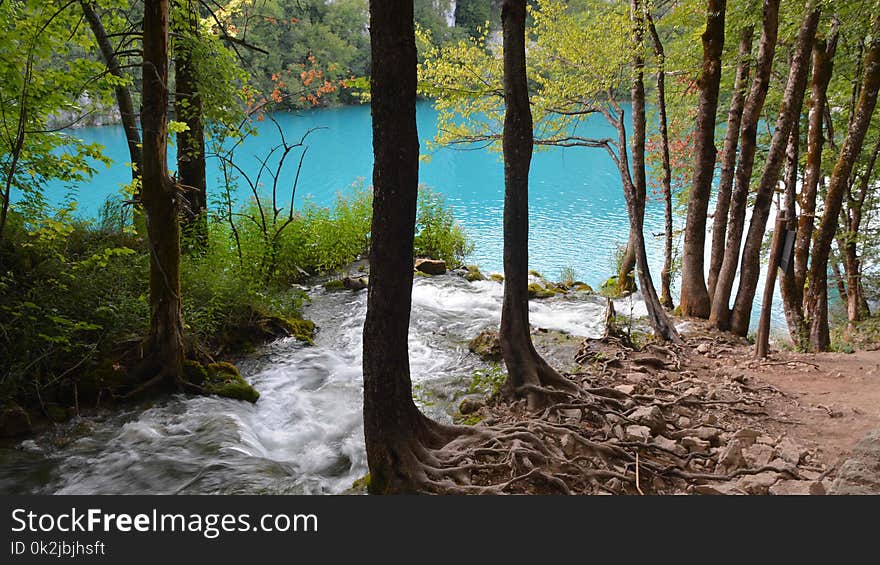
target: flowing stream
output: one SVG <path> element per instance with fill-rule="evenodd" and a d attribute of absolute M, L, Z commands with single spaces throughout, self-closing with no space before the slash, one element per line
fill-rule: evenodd
<path fill-rule="evenodd" d="M 262 394 L 257 404 L 212 397 L 173 396 L 148 405 L 81 418 L 9 448 L 0 449 L 0 493 L 126 494 L 221 493 L 342 493 L 367 472 L 363 439 L 361 351 L 362 327 L 366 309 L 366 291 L 327 292 L 319 287 L 310 291 L 311 301 L 304 314 L 319 325 L 315 347 L 306 346 L 292 338 L 279 340 L 239 364 L 243 374 Z M 473 371 L 486 365 L 467 350 L 467 342 L 483 329 L 499 325 L 502 284 L 488 281 L 470 283 L 453 273 L 431 278 L 416 277 L 410 331 L 410 355 L 415 394 L 423 410 L 436 419 L 449 422 L 459 399 L 467 391 Z M 598 296 L 580 295 L 531 302 L 532 326 L 562 331 L 581 336 L 595 336 L 601 332 L 605 300 Z M 642 304 L 619 301 L 617 312 L 644 315 Z"/>

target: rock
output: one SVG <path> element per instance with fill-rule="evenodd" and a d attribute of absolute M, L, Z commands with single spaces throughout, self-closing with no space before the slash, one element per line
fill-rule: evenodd
<path fill-rule="evenodd" d="M 660 409 L 656 406 L 640 406 L 627 416 L 629 419 L 639 425 L 648 427 L 654 435 L 660 434 L 666 430 L 666 421 Z"/>
<path fill-rule="evenodd" d="M 532 283 L 528 285 L 528 295 L 530 299 L 540 299 L 549 298 L 555 295 L 557 293 L 553 289 L 545 287 L 538 283 Z"/>
<path fill-rule="evenodd" d="M 492 362 L 498 362 L 502 360 L 502 354 L 500 337 L 500 333 L 495 330 L 487 329 L 478 334 L 474 339 L 469 342 L 468 349 L 477 356 L 484 360 Z"/>
<path fill-rule="evenodd" d="M 504 276 L 498 273 L 493 273 L 489 275 L 489 279 L 495 282 L 503 283 L 504 279 Z"/>
<path fill-rule="evenodd" d="M 780 480 L 769 488 L 769 494 L 779 496 L 804 495 L 826 495 L 824 486 L 820 482 L 807 480 Z"/>
<path fill-rule="evenodd" d="M 572 290 L 576 292 L 583 292 L 592 294 L 594 292 L 593 288 L 589 285 L 585 283 L 575 283 Z"/>
<path fill-rule="evenodd" d="M 680 456 L 686 455 L 687 451 L 684 447 L 673 440 L 661 435 L 654 438 L 652 442 L 654 445 Z"/>
<path fill-rule="evenodd" d="M 691 436 L 681 438 L 680 442 L 687 450 L 693 453 L 708 453 L 710 449 L 710 442 Z"/>
<path fill-rule="evenodd" d="M 626 427 L 625 434 L 627 441 L 631 441 L 645 443 L 651 438 L 651 430 L 647 426 L 637 425 L 630 425 Z"/>
<path fill-rule="evenodd" d="M 362 290 L 367 288 L 368 284 L 368 279 L 365 277 L 356 278 L 346 277 L 342 279 L 343 287 L 348 290 L 357 291 Z"/>
<path fill-rule="evenodd" d="M 760 495 L 768 494 L 769 490 L 779 479 L 779 475 L 771 471 L 765 471 L 757 474 L 744 476 L 738 481 L 737 486 L 741 489 L 749 494 Z"/>
<path fill-rule="evenodd" d="M 632 373 L 628 373 L 624 376 L 625 380 L 631 383 L 639 383 L 644 381 L 648 376 L 642 373 L 634 372 Z"/>
<path fill-rule="evenodd" d="M 742 440 L 743 446 L 748 446 L 753 445 L 761 434 L 757 431 L 749 428 L 745 428 L 736 432 L 731 438 L 738 440 Z"/>
<path fill-rule="evenodd" d="M 688 428 L 692 425 L 692 420 L 689 418 L 685 416 L 681 416 L 678 420 L 678 426 L 682 428 Z"/>
<path fill-rule="evenodd" d="M 746 466 L 746 461 L 743 455 L 743 450 L 745 446 L 742 439 L 732 439 L 718 456 L 718 465 L 723 472 L 728 472 L 742 468 Z"/>
<path fill-rule="evenodd" d="M 626 439 L 626 434 L 622 426 L 616 423 L 612 428 L 612 433 L 617 439 L 622 441 Z"/>
<path fill-rule="evenodd" d="M 761 435 L 756 438 L 757 443 L 773 446 L 778 442 L 771 437 L 771 436 L 764 434 Z"/>
<path fill-rule="evenodd" d="M 260 395 L 240 374 L 235 366 L 229 363 L 222 362 L 206 365 L 207 377 L 203 387 L 208 393 L 223 397 L 247 401 L 253 403 L 257 401 Z"/>
<path fill-rule="evenodd" d="M 707 343 L 701 343 L 701 344 L 697 346 L 696 351 L 698 353 L 704 355 L 710 352 L 711 350 L 711 346 Z"/>
<path fill-rule="evenodd" d="M 709 495 L 739 495 L 744 494 L 736 487 L 738 486 L 726 483 L 719 483 L 721 484 L 709 485 L 694 485 L 688 489 L 692 494 Z"/>
<path fill-rule="evenodd" d="M 759 468 L 768 465 L 773 457 L 774 450 L 770 446 L 763 444 L 756 444 L 742 450 L 743 457 L 750 467 Z"/>
<path fill-rule="evenodd" d="M 854 448 L 849 459 L 844 462 L 839 471 L 837 477 L 829 489 L 830 494 L 839 495 L 880 494 L 880 428 L 866 435 Z"/>
<path fill-rule="evenodd" d="M 463 276 L 467 281 L 471 282 L 482 281 L 486 280 L 486 278 L 481 272 L 477 266 L 473 265 L 466 266 L 466 272 Z"/>
<path fill-rule="evenodd" d="M 446 273 L 447 269 L 445 261 L 425 258 L 420 258 L 415 261 L 415 269 L 423 273 L 431 275 L 441 275 Z"/>
<path fill-rule="evenodd" d="M 464 415 L 474 413 L 484 406 L 484 399 L 479 395 L 470 395 L 463 398 L 459 405 L 459 412 Z"/>
<path fill-rule="evenodd" d="M 27 412 L 20 405 L 10 402 L 0 408 L 0 437 L 17 437 L 29 434 L 32 430 L 31 425 L 31 421 Z"/>
<path fill-rule="evenodd" d="M 613 387 L 616 390 L 625 394 L 630 395 L 635 391 L 635 385 L 629 384 L 623 384 L 621 385 L 617 385 Z"/>
<path fill-rule="evenodd" d="M 776 445 L 776 456 L 793 465 L 797 465 L 801 460 L 807 450 L 804 449 L 789 438 L 784 438 Z"/>

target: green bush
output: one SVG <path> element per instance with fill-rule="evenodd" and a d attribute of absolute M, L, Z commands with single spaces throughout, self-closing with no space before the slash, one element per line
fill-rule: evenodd
<path fill-rule="evenodd" d="M 419 193 L 417 221 L 417 230 L 414 242 L 415 256 L 427 257 L 445 261 L 449 267 L 457 267 L 463 264 L 465 259 L 473 250 L 473 244 L 459 224 L 455 220 L 452 210 L 447 207 L 443 196 L 427 187 L 421 187 Z"/>

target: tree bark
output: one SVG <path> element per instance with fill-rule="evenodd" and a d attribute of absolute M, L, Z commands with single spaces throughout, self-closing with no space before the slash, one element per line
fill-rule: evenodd
<path fill-rule="evenodd" d="M 699 84 L 701 92 L 696 122 L 695 159 L 693 180 L 689 198 L 682 259 L 681 292 L 680 305 L 681 315 L 707 318 L 710 314 L 711 304 L 706 285 L 704 266 L 706 222 L 716 158 L 716 150 L 714 141 L 715 123 L 721 75 L 721 59 L 724 42 L 724 27 L 726 0 L 707 0 L 707 26 L 702 36 L 703 50 L 703 61 Z"/>
<path fill-rule="evenodd" d="M 116 98 L 122 124 L 126 139 L 132 166 L 132 180 L 139 179 L 142 166 L 141 141 L 137 123 L 137 116 L 135 112 L 130 90 L 128 86 L 119 84 L 113 89 Z M 80 4 L 98 45 L 100 52 L 110 74 L 120 79 L 125 79 L 120 63 L 101 20 L 91 0 L 81 0 Z"/>
<path fill-rule="evenodd" d="M 143 165 L 141 198 L 146 215 L 150 252 L 150 295 L 151 321 L 146 350 L 152 365 L 160 375 L 170 377 L 180 385 L 184 353 L 182 312 L 181 314 L 179 199 L 178 189 L 169 176 L 167 166 L 168 40 L 169 0 L 147 0 L 144 5 L 143 42 L 143 86 L 141 120 L 143 131 Z"/>
<path fill-rule="evenodd" d="M 719 184 L 717 194 L 712 233 L 710 264 L 708 276 L 708 293 L 710 297 L 714 296 L 716 284 L 723 260 L 729 209 L 737 156 L 738 144 L 751 66 L 750 58 L 754 31 L 753 26 L 746 26 L 742 31 L 740 36 L 737 67 L 721 160 Z"/>
<path fill-rule="evenodd" d="M 842 238 L 841 246 L 844 252 L 844 267 L 846 275 L 847 301 L 847 310 L 849 329 L 853 331 L 856 323 L 862 320 L 864 316 L 868 314 L 867 302 L 864 295 L 861 274 L 862 262 L 858 252 L 858 238 L 862 225 L 864 206 L 871 187 L 870 183 L 880 150 L 880 139 L 879 137 L 872 151 L 860 180 L 858 194 L 853 194 L 852 186 L 856 183 L 851 183 L 846 198 L 847 209 L 845 215 L 847 229 Z"/>
<path fill-rule="evenodd" d="M 505 191 L 504 219 L 504 271 L 505 279 L 501 319 L 501 338 L 502 354 L 509 374 L 504 389 L 509 394 L 525 396 L 530 409 L 535 410 L 543 407 L 547 401 L 546 394 L 539 389 L 550 386 L 572 389 L 572 385 L 542 359 L 535 349 L 530 336 L 528 293 L 528 204 L 529 172 L 533 149 L 533 121 L 530 107 L 526 69 L 525 29 L 526 21 L 526 0 L 505 0 L 502 5 L 504 84 L 505 112 L 503 142 Z"/>
<path fill-rule="evenodd" d="M 803 302 L 807 273 L 810 244 L 813 236 L 817 194 L 822 172 L 822 155 L 825 138 L 823 128 L 824 117 L 827 106 L 827 90 L 832 74 L 834 57 L 838 40 L 838 27 L 835 20 L 827 40 L 818 39 L 814 46 L 812 58 L 813 70 L 811 85 L 808 119 L 806 163 L 799 201 L 800 215 L 797 220 L 792 273 L 783 275 L 782 283 L 790 335 L 795 343 L 802 349 L 808 349 L 808 329 L 804 315 Z"/>
<path fill-rule="evenodd" d="M 184 199 L 183 214 L 184 228 L 191 251 L 201 253 L 207 246 L 207 197 L 205 144 L 203 118 L 203 102 L 199 91 L 201 87 L 192 57 L 190 43 L 197 40 L 198 26 L 196 8 L 187 1 L 182 8 L 185 14 L 175 51 L 175 75 L 176 83 L 175 106 L 176 119 L 186 124 L 189 129 L 177 133 L 177 162 L 179 182 L 184 191 Z"/>
<path fill-rule="evenodd" d="M 441 428 L 422 414 L 413 402 L 408 351 L 408 333 L 411 305 L 413 266 L 413 240 L 415 231 L 419 145 L 416 121 L 416 74 L 417 64 L 412 0 L 370 0 L 371 72 L 371 98 L 374 160 L 373 177 L 374 194 L 370 254 L 370 277 L 363 340 L 364 402 L 364 433 L 370 477 L 369 491 L 374 494 L 409 493 L 418 491 L 418 478 L 423 472 L 418 457 L 425 447 L 437 444 Z"/>
<path fill-rule="evenodd" d="M 745 336 L 749 328 L 751 313 L 760 273 L 760 254 L 769 215 L 773 192 L 777 185 L 791 131 L 800 114 L 806 87 L 809 59 L 821 11 L 816 7 L 816 0 L 808 0 L 807 13 L 800 26 L 780 112 L 774 130 L 765 165 L 756 194 L 749 229 L 743 250 L 738 290 L 732 315 L 731 330 L 736 334 Z"/>
<path fill-rule="evenodd" d="M 824 205 L 823 216 L 813 242 L 809 273 L 809 286 L 807 296 L 807 316 L 810 322 L 810 346 L 817 351 L 826 351 L 830 343 L 828 326 L 827 279 L 828 262 L 832 243 L 836 232 L 844 194 L 855 163 L 859 156 L 876 105 L 880 79 L 880 23 L 875 22 L 870 45 L 864 60 L 864 73 L 860 95 L 849 129 L 830 179 Z"/>
<path fill-rule="evenodd" d="M 729 302 L 738 265 L 741 240 L 744 229 L 747 200 L 756 151 L 757 129 L 766 97 L 775 53 L 778 30 L 778 16 L 780 0 L 764 0 L 763 9 L 762 31 L 753 81 L 743 113 L 740 136 L 740 153 L 736 170 L 734 188 L 731 194 L 728 228 L 724 256 L 712 299 L 710 323 L 721 330 L 728 330 L 730 323 L 730 313 Z"/>
<path fill-rule="evenodd" d="M 664 203 L 665 230 L 664 235 L 664 265 L 661 271 L 661 289 L 660 302 L 663 307 L 670 310 L 674 308 L 674 304 L 671 292 L 671 288 L 673 253 L 673 220 L 670 153 L 668 135 L 668 124 L 665 88 L 665 52 L 659 35 L 649 10 L 646 10 L 648 28 L 651 36 L 658 65 L 658 70 L 656 79 L 661 150 L 661 159 L 663 174 L 661 184 Z"/>
<path fill-rule="evenodd" d="M 796 121 L 790 134 L 786 154 L 786 160 L 784 178 L 784 185 L 785 195 L 783 209 L 786 214 L 786 231 L 795 231 L 797 227 L 797 186 L 799 166 L 800 138 L 800 132 L 799 121 Z M 793 267 L 780 273 L 780 290 L 782 298 L 784 312 L 792 341 L 798 349 L 804 349 L 804 344 L 800 330 L 803 326 L 802 293 L 794 286 Z"/>
<path fill-rule="evenodd" d="M 674 327 L 670 322 L 657 296 L 648 265 L 643 229 L 647 187 L 645 157 L 646 125 L 644 76 L 644 61 L 641 50 L 645 27 L 644 8 L 641 0 L 631 0 L 631 15 L 633 22 L 633 41 L 634 49 L 633 64 L 634 70 L 631 91 L 633 114 L 632 156 L 633 182 L 629 184 L 624 183 L 625 198 L 628 206 L 631 232 L 636 236 L 636 259 L 639 282 L 648 313 L 649 319 L 656 335 L 665 340 L 679 341 L 679 337 Z M 621 142 L 621 147 L 626 147 L 625 138 Z"/>

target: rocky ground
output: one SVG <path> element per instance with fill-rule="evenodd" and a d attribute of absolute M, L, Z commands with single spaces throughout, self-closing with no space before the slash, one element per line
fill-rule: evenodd
<path fill-rule="evenodd" d="M 480 408 L 469 405 L 482 419 L 478 426 L 518 425 L 526 427 L 549 423 L 576 431 L 579 443 L 585 440 L 594 444 L 589 454 L 567 458 L 603 479 L 577 485 L 581 492 L 633 494 L 740 494 L 803 495 L 880 493 L 880 351 L 809 355 L 774 350 L 768 360 L 756 361 L 753 346 L 729 335 L 715 332 L 690 321 L 682 327 L 685 344 L 674 347 L 648 344 L 638 348 L 624 339 L 582 340 L 539 331 L 533 335 L 538 349 L 558 367 L 571 367 L 572 352 L 578 365 L 567 376 L 580 384 L 586 397 L 606 399 L 604 413 L 598 417 L 581 408 L 549 410 L 539 417 L 539 424 L 528 424 L 531 418 L 518 403 L 490 402 Z M 541 492 L 540 485 L 523 492 Z M 564 441 L 556 442 L 565 453 Z"/>

